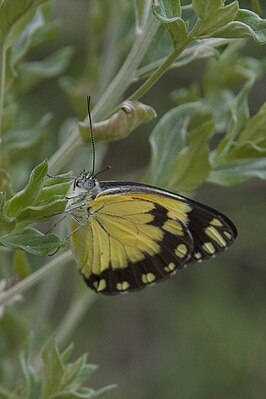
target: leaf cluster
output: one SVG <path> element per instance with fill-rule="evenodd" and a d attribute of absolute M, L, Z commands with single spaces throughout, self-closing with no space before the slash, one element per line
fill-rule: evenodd
<path fill-rule="evenodd" d="M 0 386 L 1 397 L 8 399 L 34 399 L 38 398 L 43 399 L 76 399 L 80 398 L 87 399 L 95 398 L 101 396 L 116 386 L 107 386 L 98 390 L 82 386 L 88 378 L 98 367 L 87 363 L 87 354 L 83 355 L 74 362 L 70 362 L 69 358 L 73 350 L 73 345 L 69 346 L 60 354 L 55 338 L 51 338 L 44 348 L 41 355 L 42 363 L 39 372 L 34 368 L 30 360 L 30 349 L 29 344 L 25 346 L 20 355 L 20 363 L 22 371 L 22 381 L 18 383 L 16 390 L 10 391 Z"/>
<path fill-rule="evenodd" d="M 35 255 L 44 255 L 56 249 L 65 245 L 65 242 L 60 240 L 55 234 L 49 234 L 45 235 L 36 229 L 28 226 L 34 223 L 45 221 L 55 214 L 63 212 L 66 204 L 66 194 L 69 188 L 69 181 L 65 181 L 59 177 L 47 179 L 48 165 L 47 161 L 43 161 L 42 163 L 34 168 L 30 176 L 28 184 L 19 192 L 9 199 L 5 200 L 5 195 L 1 193 L 0 228 L 0 245 L 15 249 L 18 248 Z"/>

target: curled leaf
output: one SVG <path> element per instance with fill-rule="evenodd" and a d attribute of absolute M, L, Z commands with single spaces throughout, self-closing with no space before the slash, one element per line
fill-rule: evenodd
<path fill-rule="evenodd" d="M 136 128 L 141 124 L 150 121 L 157 116 L 155 110 L 151 107 L 140 102 L 136 101 L 129 101 L 129 100 L 122 103 L 120 110 L 109 118 L 103 121 L 93 124 L 93 129 L 95 140 L 99 141 L 106 140 L 117 140 L 127 136 Z M 89 129 L 89 123 L 80 122 L 79 125 L 80 133 L 84 141 L 88 142 L 90 138 Z"/>

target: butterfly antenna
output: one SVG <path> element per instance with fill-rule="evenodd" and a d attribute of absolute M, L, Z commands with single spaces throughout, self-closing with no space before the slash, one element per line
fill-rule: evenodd
<path fill-rule="evenodd" d="M 98 175 L 111 169 L 111 167 L 109 164 L 106 168 L 98 172 L 93 176 L 95 177 L 99 176 Z"/>
<path fill-rule="evenodd" d="M 87 96 L 87 104 L 88 110 L 89 122 L 91 138 L 92 148 L 92 176 L 94 176 L 95 166 L 95 156 L 96 158 L 95 151 L 95 142 L 92 125 L 92 121 L 90 107 L 91 97 L 89 96 Z"/>

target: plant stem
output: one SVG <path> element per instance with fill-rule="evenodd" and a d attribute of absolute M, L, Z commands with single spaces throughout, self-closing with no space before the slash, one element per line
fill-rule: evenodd
<path fill-rule="evenodd" d="M 209 47 L 213 49 L 217 49 L 216 48 L 232 42 L 234 39 L 211 38 L 212 39 L 202 39 L 200 43 L 196 43 L 196 44 L 185 49 L 182 54 L 182 60 L 171 63 L 173 64 L 169 68 L 169 70 L 175 68 L 185 65 L 189 63 L 193 60 L 193 53 L 197 53 L 197 59 L 208 57 L 211 55 L 209 53 L 205 54 L 203 49 Z M 164 57 L 160 59 L 152 62 L 142 67 L 137 70 L 137 75 L 138 79 L 143 79 L 154 71 L 165 61 L 167 57 Z M 202 49 L 202 55 L 199 54 Z"/>
<path fill-rule="evenodd" d="M 94 122 L 99 121 L 107 116 L 110 111 L 117 103 L 124 92 L 136 77 L 136 70 L 148 48 L 159 26 L 159 22 L 151 15 L 145 28 L 137 34 L 136 39 L 125 61 L 116 76 L 107 88 L 97 104 L 95 106 L 92 112 L 92 117 Z M 61 169 L 83 144 L 79 132 L 78 127 L 77 127 L 66 141 L 49 160 L 49 170 L 51 174 L 57 174 Z"/>
<path fill-rule="evenodd" d="M 108 114 L 113 107 L 119 100 L 122 94 L 135 78 L 136 70 L 147 50 L 159 26 L 159 23 L 152 15 L 148 21 L 145 29 L 138 34 L 134 43 L 124 63 L 115 77 L 106 90 L 104 94 L 96 105 L 93 110 L 93 116 L 95 121 L 99 121 Z"/>
<path fill-rule="evenodd" d="M 90 306 L 93 302 L 98 297 L 91 292 L 86 290 L 80 297 L 75 299 L 70 308 L 58 327 L 56 332 L 56 336 L 60 346 L 64 347 L 69 340 Z"/>
<path fill-rule="evenodd" d="M 35 285 L 53 270 L 53 269 L 66 264 L 72 259 L 72 255 L 70 249 L 56 257 L 45 265 L 21 281 L 13 287 L 8 290 L 0 295 L 0 306 L 7 304 L 7 303 L 17 295 L 19 295 L 23 293 Z"/>
<path fill-rule="evenodd" d="M 137 100 L 141 98 L 161 77 L 171 66 L 172 64 L 176 59 L 188 46 L 192 41 L 194 37 L 194 29 L 187 37 L 187 38 L 179 47 L 175 48 L 172 52 L 164 61 L 152 75 L 132 94 L 129 98 L 129 100 Z"/>
<path fill-rule="evenodd" d="M 6 46 L 4 41 L 0 42 L 0 146 L 1 146 L 3 123 L 3 118 L 4 98 L 5 86 L 6 66 Z M 1 166 L 2 158 L 3 157 L 0 157 L 0 168 L 2 165 Z"/>

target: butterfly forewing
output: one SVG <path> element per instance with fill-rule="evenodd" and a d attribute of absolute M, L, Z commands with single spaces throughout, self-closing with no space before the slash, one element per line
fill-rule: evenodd
<path fill-rule="evenodd" d="M 233 224 L 225 216 L 214 210 L 189 199 L 154 187 L 132 183 L 112 182 L 100 182 L 100 191 L 94 199 L 88 200 L 86 221 L 82 220 L 83 226 L 71 235 L 72 247 L 80 267 L 81 272 L 87 284 L 97 292 L 108 294 L 115 294 L 139 289 L 168 277 L 177 270 L 192 262 L 213 256 L 227 248 L 232 242 L 236 235 L 236 230 Z M 71 225 L 71 232 L 77 227 L 77 222 L 72 218 Z"/>

